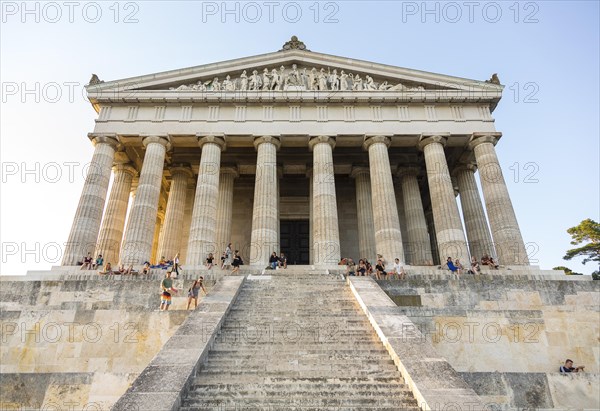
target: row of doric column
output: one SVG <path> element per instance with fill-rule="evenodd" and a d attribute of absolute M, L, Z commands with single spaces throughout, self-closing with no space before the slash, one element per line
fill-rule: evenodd
<path fill-rule="evenodd" d="M 435 231 L 429 230 L 417 179 L 418 167 L 401 167 L 398 174 L 401 180 L 400 186 L 407 238 L 402 238 L 398 208 L 388 152 L 391 137 L 378 135 L 365 137 L 363 148 L 368 151 L 369 167 L 355 167 L 351 174 L 356 184 L 359 252 L 361 256 L 372 257 L 378 252 L 390 261 L 396 258 L 414 265 L 431 264 L 433 260 L 430 236 L 434 237 L 440 259 L 449 256 L 467 261 L 470 253 L 479 259 L 484 254 L 496 255 L 503 264 L 528 265 L 526 252 L 494 147 L 499 133 L 474 134 L 469 144 L 480 170 L 482 187 L 491 229 L 490 233 L 474 175 L 476 168 L 474 164 L 466 164 L 453 170 L 460 194 L 465 231 L 462 224 L 444 151 L 447 137 L 443 135 L 422 136 L 418 146 L 424 153 Z M 179 164 L 170 168 L 172 179 L 165 215 L 158 219 L 158 207 L 165 156 L 171 145 L 168 137 L 151 135 L 142 138 L 146 150 L 126 228 L 124 225 L 132 183 L 136 173 L 132 165 L 114 161 L 118 142 L 115 136 L 103 134 L 92 137 L 95 149 L 64 255 L 63 265 L 74 265 L 88 250 L 104 253 L 106 261 L 119 261 L 123 264 L 141 264 L 155 254 L 171 258 L 183 248 L 181 231 L 184 221 L 188 183 L 193 174 L 189 166 Z M 238 173 L 235 167 L 221 167 L 221 152 L 226 147 L 223 136 L 198 136 L 198 142 L 202 150 L 187 244 L 186 261 L 187 266 L 200 266 L 209 252 L 218 258 L 217 247 L 230 242 L 233 202 L 233 182 Z M 333 159 L 336 138 L 332 136 L 313 136 L 308 143 L 313 155 L 310 194 L 311 261 L 317 265 L 337 264 L 341 256 Z M 254 139 L 257 156 L 251 236 L 251 264 L 265 266 L 272 250 L 279 250 L 279 178 L 277 168 L 277 152 L 282 142 L 276 136 L 261 136 Z M 112 190 L 102 219 L 111 168 L 114 174 Z"/>

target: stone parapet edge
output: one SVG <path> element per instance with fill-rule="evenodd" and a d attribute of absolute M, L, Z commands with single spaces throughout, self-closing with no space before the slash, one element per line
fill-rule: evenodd
<path fill-rule="evenodd" d="M 391 356 L 422 410 L 432 410 L 447 409 L 476 411 L 485 409 L 485 405 L 475 392 L 443 357 L 438 354 L 409 318 L 399 312 L 394 303 L 372 278 L 364 277 L 349 277 L 347 281 L 354 296 L 366 315 L 380 339 Z"/>
<path fill-rule="evenodd" d="M 115 404 L 111 410 L 116 411 L 153 410 L 177 410 L 181 407 L 183 399 L 186 395 L 193 379 L 196 375 L 200 366 L 206 359 L 226 316 L 240 293 L 245 277 L 237 276 L 228 276 L 222 278 L 214 287 L 210 294 L 206 296 L 196 310 L 191 313 L 145 369 L 139 375 L 128 390 Z"/>

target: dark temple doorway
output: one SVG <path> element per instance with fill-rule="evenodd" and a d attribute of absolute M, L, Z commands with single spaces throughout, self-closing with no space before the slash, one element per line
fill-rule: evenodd
<path fill-rule="evenodd" d="M 280 251 L 284 253 L 287 257 L 288 265 L 309 265 L 309 243 L 310 239 L 309 226 L 309 220 L 280 220 Z"/>

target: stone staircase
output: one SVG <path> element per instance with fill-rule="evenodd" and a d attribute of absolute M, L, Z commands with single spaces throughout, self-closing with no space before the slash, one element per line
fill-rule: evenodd
<path fill-rule="evenodd" d="M 417 403 L 387 352 L 339 274 L 327 275 L 323 272 L 293 268 L 288 270 L 277 270 L 262 276 L 250 276 L 246 281 L 237 300 L 228 315 L 217 339 L 183 401 L 181 410 L 304 410 L 419 410 Z"/>

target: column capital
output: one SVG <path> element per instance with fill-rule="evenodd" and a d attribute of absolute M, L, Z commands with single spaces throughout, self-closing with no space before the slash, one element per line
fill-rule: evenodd
<path fill-rule="evenodd" d="M 418 177 L 418 176 L 420 172 L 420 168 L 417 166 L 409 165 L 411 166 L 399 167 L 396 174 L 399 177 L 403 178 L 409 176 L 411 176 Z"/>
<path fill-rule="evenodd" d="M 258 136 L 254 137 L 254 141 L 253 142 L 255 149 L 258 149 L 258 146 L 263 143 L 269 143 L 274 144 L 278 151 L 281 145 L 281 141 L 279 136 L 263 135 L 265 136 Z"/>
<path fill-rule="evenodd" d="M 171 146 L 169 137 L 165 134 L 166 135 L 150 134 L 143 134 L 139 136 L 143 137 L 142 138 L 142 142 L 145 148 L 146 147 L 152 143 L 156 143 L 160 144 L 165 147 L 168 152 L 171 148 Z"/>
<path fill-rule="evenodd" d="M 447 140 L 451 133 L 437 133 L 435 134 L 421 134 L 418 144 L 418 148 L 422 151 L 424 147 L 431 143 L 438 143 L 445 147 Z"/>
<path fill-rule="evenodd" d="M 475 162 L 469 162 L 467 163 L 459 163 L 453 170 L 451 174 L 454 176 L 463 171 L 469 171 L 473 173 L 475 173 L 476 170 L 477 172 L 477 166 Z"/>
<path fill-rule="evenodd" d="M 198 145 L 202 148 L 205 144 L 210 143 L 216 144 L 220 149 L 221 151 L 225 151 L 226 147 L 226 141 L 223 135 L 212 134 L 208 135 L 200 134 L 196 134 L 196 135 L 198 139 Z"/>
<path fill-rule="evenodd" d="M 370 173 L 370 168 L 366 166 L 352 166 L 351 172 L 350 175 L 351 178 L 355 178 L 359 175 L 365 175 L 363 174 L 369 175 Z"/>
<path fill-rule="evenodd" d="M 238 178 L 240 174 L 237 166 L 222 166 L 220 169 L 220 173 L 223 174 L 229 175 L 233 175 L 234 178 Z"/>
<path fill-rule="evenodd" d="M 468 143 L 468 147 L 471 151 L 478 145 L 484 143 L 491 143 L 495 146 L 503 134 L 500 132 L 477 132 L 473 133 Z"/>
<path fill-rule="evenodd" d="M 391 139 L 389 136 L 379 135 L 365 135 L 363 142 L 363 149 L 366 150 L 372 145 L 378 143 L 382 143 L 386 145 L 386 147 L 389 147 L 391 143 Z"/>
<path fill-rule="evenodd" d="M 108 144 L 116 150 L 120 145 L 116 133 L 88 133 L 88 137 L 94 146 L 98 144 Z"/>
<path fill-rule="evenodd" d="M 194 175 L 192 170 L 189 164 L 183 163 L 179 163 L 181 164 L 173 164 L 169 169 L 171 176 L 173 176 L 177 174 L 182 174 L 187 175 L 187 178 L 191 178 Z"/>
<path fill-rule="evenodd" d="M 116 163 L 118 164 L 114 164 L 112 169 L 115 173 L 120 172 L 129 173 L 132 177 L 136 177 L 138 173 L 132 163 Z"/>
<path fill-rule="evenodd" d="M 332 149 L 332 151 L 335 147 L 336 141 L 336 137 L 332 136 L 320 135 L 318 136 L 311 136 L 309 140 L 309 150 L 313 150 L 314 146 L 320 143 L 326 143 L 330 145 Z"/>

